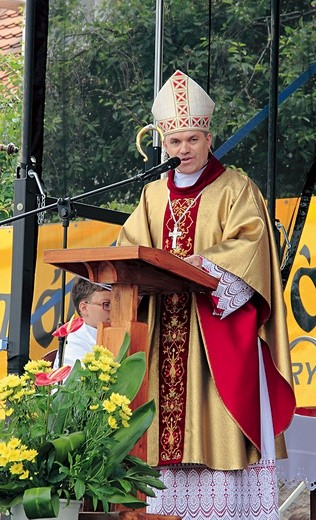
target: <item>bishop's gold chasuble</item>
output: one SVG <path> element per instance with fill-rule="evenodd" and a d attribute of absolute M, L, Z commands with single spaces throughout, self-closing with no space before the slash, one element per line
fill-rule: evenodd
<path fill-rule="evenodd" d="M 169 172 L 169 177 L 145 185 L 139 205 L 122 228 L 117 245 L 140 245 L 164 249 L 182 258 L 195 254 L 199 254 L 242 279 L 256 291 L 254 297 L 242 307 L 223 319 L 213 314 L 214 306 L 211 295 L 182 293 L 157 296 L 150 299 L 148 319 L 150 330 L 149 359 L 149 397 L 156 400 L 157 414 L 148 434 L 148 462 L 152 465 L 188 463 L 204 464 L 210 468 L 225 470 L 242 468 L 260 459 L 260 428 L 258 334 L 261 341 L 269 392 L 278 457 L 285 455 L 282 433 L 290 423 L 295 405 L 282 288 L 273 232 L 262 196 L 250 179 L 231 169 L 226 169 L 211 155 L 209 163 L 196 183 L 192 187 L 178 188 L 173 181 L 173 172 Z"/>

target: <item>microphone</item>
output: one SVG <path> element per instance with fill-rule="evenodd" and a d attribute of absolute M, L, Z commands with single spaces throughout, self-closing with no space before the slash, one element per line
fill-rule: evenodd
<path fill-rule="evenodd" d="M 142 174 L 140 176 L 142 179 L 145 178 L 157 175 L 159 175 L 171 169 L 175 169 L 181 162 L 181 160 L 177 157 L 171 157 L 165 162 L 153 167 Z"/>
<path fill-rule="evenodd" d="M 7 144 L 9 145 L 0 144 L 0 151 L 5 151 L 9 155 L 16 153 L 18 153 L 19 149 L 12 143 Z"/>

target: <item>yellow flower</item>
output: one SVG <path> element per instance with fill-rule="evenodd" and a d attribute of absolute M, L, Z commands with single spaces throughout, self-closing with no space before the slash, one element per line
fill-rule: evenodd
<path fill-rule="evenodd" d="M 89 409 L 93 411 L 93 410 L 97 410 L 99 408 L 99 404 L 93 404 L 95 405 L 90 405 Z"/>
<path fill-rule="evenodd" d="M 128 421 L 124 420 L 122 420 L 122 426 L 126 428 L 128 428 L 130 425 Z"/>
<path fill-rule="evenodd" d="M 124 413 L 129 416 L 133 415 L 132 414 L 132 411 L 130 407 L 124 403 L 125 404 L 122 404 L 121 408 L 123 413 Z"/>
<path fill-rule="evenodd" d="M 97 345 L 93 346 L 93 352 L 97 353 L 98 352 L 102 354 L 102 353 L 106 353 L 105 352 L 110 354 L 111 356 L 111 352 L 105 347 L 101 345 Z"/>
<path fill-rule="evenodd" d="M 10 417 L 14 411 L 13 408 L 9 408 L 5 410 L 5 415 L 8 417 Z"/>
<path fill-rule="evenodd" d="M 101 359 L 96 362 L 98 367 L 99 367 L 100 371 L 101 371 L 106 374 L 109 374 L 111 371 L 111 367 L 107 361 L 108 360 L 104 361 Z"/>
<path fill-rule="evenodd" d="M 34 374 L 36 374 L 40 372 L 44 372 L 47 373 L 52 372 L 51 362 L 40 359 L 41 360 L 36 360 L 30 361 L 24 366 L 24 370 L 29 373 Z"/>
<path fill-rule="evenodd" d="M 20 378 L 22 385 L 24 385 L 30 382 L 30 374 L 26 373 L 25 373 L 21 375 Z"/>
<path fill-rule="evenodd" d="M 113 353 L 103 346 L 95 345 L 93 348 L 93 352 L 87 353 L 82 360 L 82 362 L 88 370 L 95 372 L 99 371 L 105 374 L 110 374 L 115 373 L 120 364 L 115 361 Z"/>
<path fill-rule="evenodd" d="M 27 449 L 29 450 L 24 451 L 23 456 L 23 460 L 28 460 L 26 461 L 34 462 L 34 460 L 35 458 L 38 453 L 37 451 L 32 449 Z"/>
<path fill-rule="evenodd" d="M 116 405 L 108 400 L 105 400 L 102 404 L 103 408 L 108 412 L 111 413 L 115 411 L 116 409 Z"/>
<path fill-rule="evenodd" d="M 7 442 L 7 447 L 11 449 L 16 449 L 14 448 L 20 447 L 21 443 L 20 439 L 12 437 L 8 443 Z"/>
<path fill-rule="evenodd" d="M 113 429 L 117 429 L 118 427 L 116 419 L 112 416 L 111 415 L 108 419 L 108 423 L 111 428 Z"/>
<path fill-rule="evenodd" d="M 3 404 L 6 400 L 13 392 L 12 390 L 6 390 L 0 393 L 0 398 L 2 404 L 3 401 Z"/>
<path fill-rule="evenodd" d="M 11 398 L 12 401 L 21 401 L 21 400 L 24 396 L 25 395 L 25 391 L 21 389 L 21 390 L 15 393 Z"/>
<path fill-rule="evenodd" d="M 29 390 L 25 390 L 24 394 L 26 395 L 26 396 L 35 394 L 36 391 L 34 387 L 32 388 L 27 389 Z"/>
<path fill-rule="evenodd" d="M 15 388 L 21 384 L 20 377 L 16 375 L 12 374 L 10 374 L 2 380 L 2 385 L 3 387 L 6 386 L 9 388 Z"/>
<path fill-rule="evenodd" d="M 121 412 L 119 414 L 122 420 L 129 421 L 130 419 L 130 415 L 125 414 L 123 411 L 119 411 Z"/>
<path fill-rule="evenodd" d="M 10 473 L 13 475 L 19 475 L 23 473 L 24 472 L 24 468 L 22 463 L 20 462 L 18 463 L 14 463 L 9 469 Z"/>
<path fill-rule="evenodd" d="M 110 397 L 111 402 L 117 405 L 118 406 L 122 406 L 123 404 L 127 405 L 131 402 L 130 401 L 127 397 L 117 393 L 112 393 Z"/>
<path fill-rule="evenodd" d="M 82 363 L 86 364 L 94 360 L 94 357 L 93 353 L 89 352 L 82 358 Z"/>
<path fill-rule="evenodd" d="M 23 460 L 23 455 L 22 457 L 20 449 L 11 449 L 7 455 L 8 461 L 9 462 L 19 462 L 19 461 Z"/>
<path fill-rule="evenodd" d="M 102 373 L 99 376 L 99 380 L 104 382 L 108 382 L 110 380 L 110 376 L 108 374 Z"/>
<path fill-rule="evenodd" d="M 97 372 L 99 369 L 99 367 L 94 364 L 90 363 L 92 364 L 88 364 L 86 368 L 92 372 Z"/>
<path fill-rule="evenodd" d="M 30 471 L 26 470 L 20 475 L 19 479 L 22 480 L 27 479 L 29 476 L 29 472 Z"/>
<path fill-rule="evenodd" d="M 28 449 L 18 438 L 12 437 L 7 443 L 3 442 L 0 443 L 0 466 L 4 467 L 10 463 L 13 463 L 10 468 L 11 474 L 19 474 L 19 468 L 21 469 L 20 474 L 24 469 L 21 462 L 25 460 L 33 463 L 38 451 L 32 449 Z"/>

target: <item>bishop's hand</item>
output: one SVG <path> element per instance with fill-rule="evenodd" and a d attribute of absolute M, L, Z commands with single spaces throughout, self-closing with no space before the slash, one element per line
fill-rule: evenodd
<path fill-rule="evenodd" d="M 196 267 L 201 269 L 202 267 L 202 258 L 198 255 L 191 255 L 183 259 L 185 260 L 185 261 Z"/>

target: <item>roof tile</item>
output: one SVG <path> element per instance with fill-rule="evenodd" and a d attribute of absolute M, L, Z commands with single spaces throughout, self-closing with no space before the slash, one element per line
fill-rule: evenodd
<path fill-rule="evenodd" d="M 23 15 L 19 12 L 7 9 L 0 9 L 0 54 L 17 53 L 21 53 L 21 46 L 23 30 Z"/>

